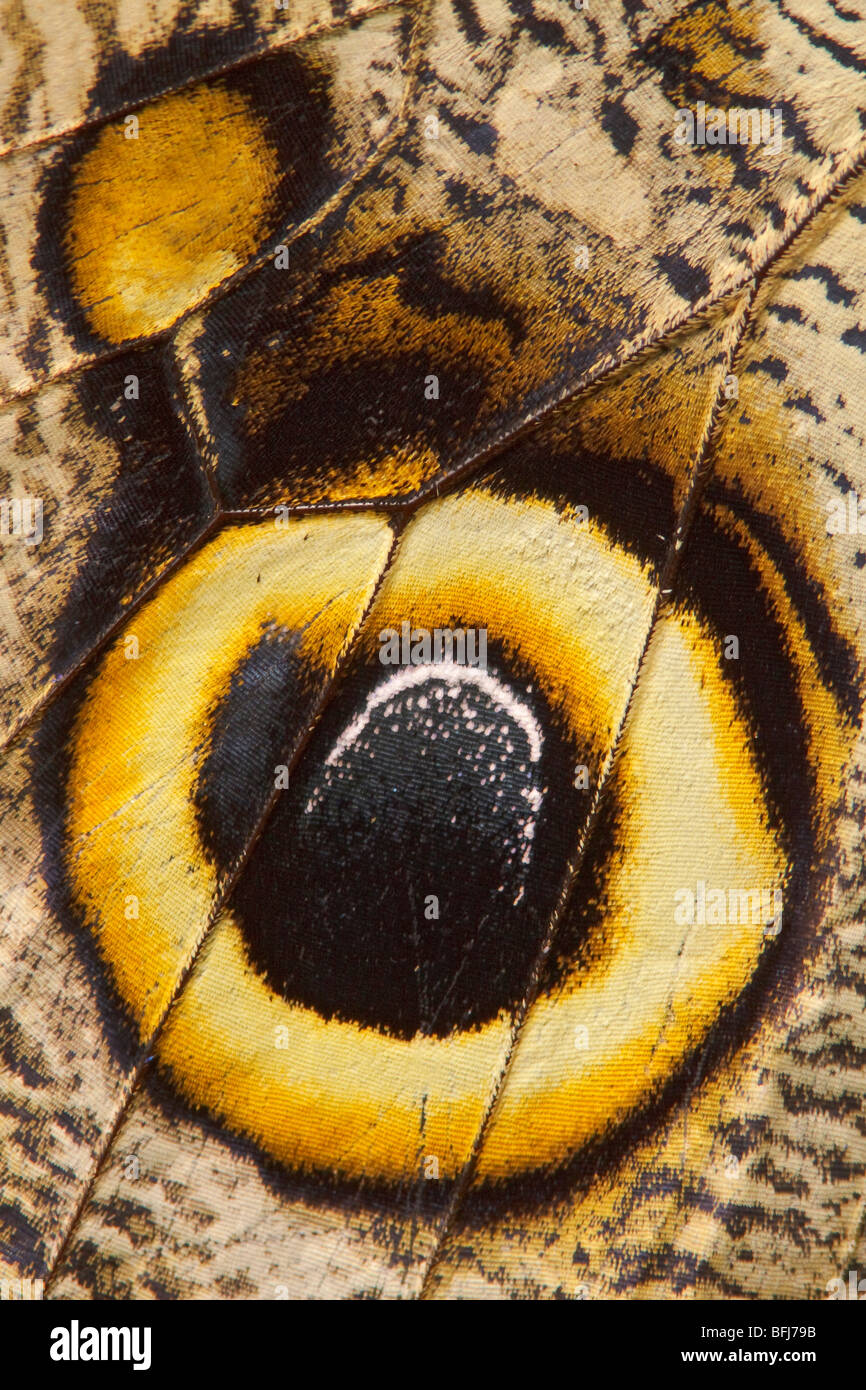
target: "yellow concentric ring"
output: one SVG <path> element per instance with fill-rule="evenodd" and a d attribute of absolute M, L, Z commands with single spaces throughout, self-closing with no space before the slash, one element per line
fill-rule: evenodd
<path fill-rule="evenodd" d="M 748 734 L 721 672 L 717 640 L 687 611 L 658 624 L 641 685 L 649 693 L 634 706 L 618 763 L 628 848 L 609 867 L 604 957 L 575 967 L 531 1012 L 481 1158 L 480 1176 L 497 1179 L 563 1159 L 650 1096 L 696 1046 L 749 980 L 767 939 L 762 921 L 683 930 L 666 884 L 714 878 L 729 886 L 778 885 L 785 873 L 784 857 L 764 814 Z M 383 523 L 367 518 L 325 524 L 313 549 L 314 527 L 227 535 L 167 584 L 137 625 L 150 664 L 128 675 L 115 652 L 96 682 L 78 723 L 71 790 L 75 850 L 69 873 L 126 1002 L 147 1036 L 162 1014 L 215 896 L 214 872 L 203 860 L 189 805 L 213 710 L 237 660 L 266 619 L 308 627 L 307 657 L 324 670 L 333 664 L 386 545 Z M 441 1177 L 455 1177 L 471 1151 L 509 1042 L 512 1018 L 505 1012 L 483 1026 L 438 1037 L 396 1038 L 373 1028 L 320 1016 L 275 994 L 250 964 L 239 924 L 228 909 L 220 916 L 158 1040 L 158 1056 L 183 1094 L 283 1163 L 355 1178 L 398 1180 L 417 1174 L 422 1158 L 435 1155 Z M 599 769 L 619 723 L 654 596 L 650 575 L 600 529 L 538 500 L 518 503 L 473 490 L 427 507 L 409 527 L 362 633 L 361 646 L 373 659 L 378 632 L 407 618 L 417 625 L 484 625 L 523 671 L 530 671 L 586 762 Z M 117 884 L 148 901 L 147 927 L 130 930 L 119 909 Z M 106 761 L 102 728 L 117 700 L 125 713 Z M 250 580 L 256 570 L 268 577 L 254 602 Z M 689 789 L 688 798 L 671 798 L 671 784 Z M 620 640 L 624 626 L 638 635 L 631 645 Z M 225 575 L 231 557 L 237 583 Z"/>

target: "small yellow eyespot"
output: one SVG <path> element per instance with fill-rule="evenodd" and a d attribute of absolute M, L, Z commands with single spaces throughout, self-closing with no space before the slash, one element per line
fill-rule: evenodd
<path fill-rule="evenodd" d="M 93 331 L 115 343 L 162 331 L 251 258 L 272 229 L 279 176 L 279 159 L 247 97 L 216 83 L 158 99 L 138 111 L 136 138 L 129 138 L 129 127 L 119 122 L 105 126 L 74 172 L 68 211 L 67 251 L 71 283 Z"/>

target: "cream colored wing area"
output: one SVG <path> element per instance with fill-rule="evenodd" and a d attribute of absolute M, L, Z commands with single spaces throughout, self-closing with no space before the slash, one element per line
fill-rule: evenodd
<path fill-rule="evenodd" d="M 786 541 L 803 575 L 803 586 L 819 581 L 826 589 L 835 622 L 861 652 L 866 645 L 863 565 L 866 480 L 866 415 L 859 387 L 866 365 L 866 281 L 860 251 L 866 225 L 866 177 L 859 176 L 825 210 L 761 285 L 754 321 L 737 360 L 742 410 L 732 410 L 713 455 L 713 480 L 709 503 L 718 507 L 738 505 L 737 498 L 765 513 Z"/>
<path fill-rule="evenodd" d="M 866 24 L 828 0 L 573 5 L 557 0 L 287 0 L 8 1 L 0 23 L 0 760 L 0 1273 L 45 1280 L 48 1298 L 820 1298 L 865 1255 L 866 740 L 866 268 Z"/>
<path fill-rule="evenodd" d="M 35 741 L 30 740 L 5 755 L 0 780 L 0 812 L 4 849 L 0 906 L 0 990 L 4 1003 L 0 1019 L 4 1064 L 2 1079 L 0 1241 L 3 1275 L 17 1276 L 28 1270 L 40 1278 L 64 1235 L 89 1176 L 108 1114 L 122 1096 L 131 1061 L 130 1047 L 108 1045 L 103 1011 L 109 1000 L 94 978 L 93 964 L 76 935 L 64 926 L 43 867 L 42 822 L 37 808 L 31 761 Z M 60 757 L 51 759 L 44 775 L 54 783 L 61 775 Z"/>
<path fill-rule="evenodd" d="M 431 1256 L 440 1215 L 432 1192 L 421 1193 L 412 1214 L 397 1214 L 390 1194 L 357 1193 L 342 1200 L 262 1165 L 258 1154 L 203 1118 L 179 1114 L 173 1097 L 161 1085 L 148 1082 L 137 1091 L 51 1293 L 56 1299 L 254 1299 L 258 1300 L 391 1299 L 411 1296 L 418 1286 L 418 1270 Z"/>

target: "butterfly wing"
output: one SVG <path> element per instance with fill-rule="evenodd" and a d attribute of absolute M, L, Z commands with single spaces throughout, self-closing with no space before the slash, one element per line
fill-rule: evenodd
<path fill-rule="evenodd" d="M 41 499 L 44 539 L 4 547 L 4 865 L 5 1257 L 10 1276 L 46 1277 L 52 1297 L 627 1296 L 811 1295 L 841 1270 L 857 1239 L 863 1171 L 857 769 L 862 672 L 861 559 L 848 501 L 858 490 L 863 417 L 854 387 L 866 318 L 855 246 L 861 215 L 863 44 L 831 11 L 805 16 L 755 4 L 594 13 L 458 1 L 419 8 L 268 8 L 241 26 L 131 8 L 109 52 L 98 21 L 73 11 L 47 34 L 25 5 L 10 23 L 5 131 L 3 428 L 9 497 Z M 440 631 L 486 634 L 488 666 L 464 667 L 386 672 L 381 636 Z M 712 148 L 679 143 L 678 122 L 699 103 L 768 111 L 782 138 Z"/>

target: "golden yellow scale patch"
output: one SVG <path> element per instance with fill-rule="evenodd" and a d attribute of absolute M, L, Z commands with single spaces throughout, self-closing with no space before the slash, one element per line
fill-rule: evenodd
<path fill-rule="evenodd" d="M 94 331 L 113 343 L 161 331 L 250 260 L 270 232 L 279 177 L 278 157 L 249 101 L 241 94 L 216 84 L 164 97 L 145 106 L 136 114 L 137 128 L 118 122 L 105 127 L 74 173 L 66 238 L 73 287 Z"/>

